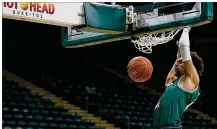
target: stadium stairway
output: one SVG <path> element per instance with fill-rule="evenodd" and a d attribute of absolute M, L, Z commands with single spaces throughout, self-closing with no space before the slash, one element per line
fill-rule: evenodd
<path fill-rule="evenodd" d="M 82 110 L 81 108 L 69 103 L 61 98 L 56 96 L 48 91 L 47 91 L 42 88 L 40 88 L 30 82 L 27 81 L 12 73 L 6 70 L 3 70 L 3 76 L 8 80 L 14 81 L 20 85 L 24 86 L 25 88 L 30 90 L 31 92 L 35 94 L 35 93 L 39 95 L 44 99 L 50 100 L 51 102 L 55 103 L 55 106 L 60 107 L 64 107 L 70 113 L 77 113 L 77 115 L 81 117 L 82 120 L 88 120 L 95 124 L 96 129 L 97 128 L 112 129 L 121 129 L 119 128 L 114 126 L 114 124 L 109 124 L 106 120 L 102 120 L 100 117 L 96 117 L 92 114 L 88 113 L 86 110 Z"/>

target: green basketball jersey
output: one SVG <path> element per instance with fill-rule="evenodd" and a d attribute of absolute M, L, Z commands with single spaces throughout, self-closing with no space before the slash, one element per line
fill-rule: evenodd
<path fill-rule="evenodd" d="M 181 117 L 185 110 L 187 105 L 191 104 L 196 101 L 200 93 L 199 88 L 198 88 L 191 92 L 189 92 L 185 90 L 178 87 L 179 82 L 181 78 L 179 77 L 170 84 L 165 90 L 163 94 L 159 100 L 156 106 L 155 105 L 154 118 L 153 125 L 154 129 L 158 129 L 164 127 L 171 126 L 182 127 L 181 122 Z"/>

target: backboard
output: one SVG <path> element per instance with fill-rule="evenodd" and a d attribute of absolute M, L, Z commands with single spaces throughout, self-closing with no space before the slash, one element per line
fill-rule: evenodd
<path fill-rule="evenodd" d="M 104 43 L 126 39 L 131 39 L 132 36 L 139 38 L 145 34 L 148 34 L 173 30 L 180 28 L 187 25 L 193 26 L 198 26 L 203 25 L 209 23 L 213 20 L 213 3 L 209 2 L 190 2 L 168 3 L 162 2 L 150 3 L 118 3 L 112 2 L 111 4 L 105 3 L 73 2 L 68 3 L 46 2 L 41 3 L 39 2 L 3 2 L 2 10 L 3 18 L 13 19 L 34 22 L 54 25 L 61 26 L 62 32 L 61 36 L 62 38 L 62 43 L 63 47 L 67 48 L 71 48 L 82 47 L 91 45 Z"/>
<path fill-rule="evenodd" d="M 126 30 L 115 33 L 111 33 L 109 29 L 103 29 L 103 31 L 95 31 L 102 29 L 97 27 L 94 29 L 85 29 L 86 27 L 91 28 L 87 24 L 87 19 L 85 19 L 85 24 L 82 26 L 62 27 L 62 45 L 66 48 L 71 48 L 82 47 L 104 43 L 121 40 L 127 39 L 131 39 L 132 36 L 138 38 L 148 33 L 152 33 L 168 31 L 179 28 L 184 26 L 189 25 L 193 27 L 202 25 L 210 23 L 213 19 L 213 3 L 209 2 L 190 2 L 170 3 L 159 2 L 155 3 L 145 3 L 139 6 L 135 6 L 112 5 L 108 5 L 108 7 L 115 8 L 117 7 L 125 10 L 126 20 L 124 19 L 126 23 Z M 104 15 L 100 10 L 89 10 L 83 6 L 84 10 L 89 11 L 94 11 L 94 13 L 100 15 Z M 93 20 L 101 25 L 105 20 L 102 22 L 100 18 L 93 15 Z M 83 17 L 89 17 L 85 16 L 85 12 L 82 12 L 80 16 Z M 110 18 L 112 19 L 107 18 L 108 21 L 117 20 Z M 97 5 L 97 3 L 93 3 L 93 5 Z"/>
<path fill-rule="evenodd" d="M 126 18 L 130 18 L 125 21 L 130 20 L 131 24 L 127 23 L 126 26 L 132 28 L 120 33 L 116 34 L 112 34 L 105 31 L 103 32 L 96 32 L 84 31 L 75 27 L 67 27 L 69 28 L 63 27 L 62 30 L 62 45 L 67 48 L 81 47 L 86 46 L 103 43 L 126 39 L 130 39 L 132 36 L 136 37 L 140 37 L 146 33 L 154 33 L 158 31 L 165 31 L 179 28 L 188 25 L 193 26 L 198 26 L 203 25 L 209 23 L 213 20 L 213 3 L 207 2 L 190 2 L 186 3 L 170 3 L 172 4 L 164 3 L 158 3 L 146 4 L 139 6 L 134 7 L 132 6 L 126 7 L 122 7 L 126 9 L 126 13 Z M 100 22 L 96 18 L 94 22 Z M 100 13 L 96 9 L 95 12 Z M 127 16 L 131 15 L 131 17 L 127 17 Z"/>

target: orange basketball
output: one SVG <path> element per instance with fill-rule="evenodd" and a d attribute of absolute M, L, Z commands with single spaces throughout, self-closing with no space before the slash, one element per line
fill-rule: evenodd
<path fill-rule="evenodd" d="M 144 57 L 140 56 L 136 57 L 130 60 L 128 64 L 127 69 L 128 74 L 131 79 L 137 82 L 144 82 L 146 81 L 152 76 L 153 68 L 152 64 L 150 60 Z"/>

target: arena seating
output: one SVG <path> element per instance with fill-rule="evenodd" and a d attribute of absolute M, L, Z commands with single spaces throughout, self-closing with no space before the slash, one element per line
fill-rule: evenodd
<path fill-rule="evenodd" d="M 53 129 L 58 129 L 62 128 L 69 129 L 69 128 L 74 129 L 95 129 L 94 124 L 90 122 L 87 120 L 81 120 L 79 116 L 76 115 L 76 113 L 69 114 L 67 110 L 61 107 L 56 107 L 54 103 L 48 100 L 45 100 L 41 98 L 38 94 L 34 94 L 25 88 L 12 81 L 9 81 L 4 78 L 3 79 L 3 128 L 14 129 L 20 127 L 20 129 L 35 129 L 33 128 L 42 129 L 48 128 Z"/>
<path fill-rule="evenodd" d="M 105 71 L 93 65 L 88 64 L 89 67 L 82 67 L 82 72 L 76 64 L 64 64 L 64 67 L 53 67 L 46 73 L 42 74 L 37 77 L 31 79 L 40 86 L 49 90 L 53 93 L 83 108 L 96 115 L 101 117 L 106 120 L 112 122 L 116 125 L 123 128 L 127 128 L 129 123 L 130 129 L 152 129 L 153 111 L 154 107 L 158 100 L 160 96 L 153 95 L 147 90 L 142 90 L 131 85 L 133 84 L 124 83 L 124 80 L 120 79 L 113 74 Z M 198 116 L 198 114 L 187 111 L 182 118 L 185 129 L 216 129 L 217 127 L 216 125 L 212 125 L 210 119 L 205 118 Z M 87 88 L 92 88 L 96 90 L 88 92 Z"/>

